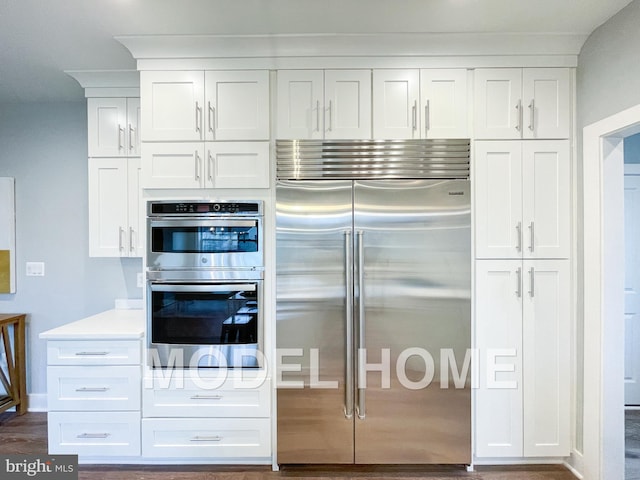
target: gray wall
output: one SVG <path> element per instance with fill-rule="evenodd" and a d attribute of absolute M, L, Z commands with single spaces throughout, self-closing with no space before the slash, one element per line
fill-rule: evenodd
<path fill-rule="evenodd" d="M 39 332 L 112 308 L 115 298 L 140 298 L 143 292 L 136 285 L 136 272 L 141 271 L 141 259 L 93 258 L 88 257 L 87 135 L 86 102 L 40 104 L 36 103 L 0 105 L 0 176 L 16 177 L 16 294 L 0 294 L 0 313 L 24 312 L 29 315 L 27 347 L 28 393 L 46 394 L 46 361 L 45 342 L 38 339 Z M 28 261 L 45 262 L 45 277 L 26 277 L 24 264 Z"/>

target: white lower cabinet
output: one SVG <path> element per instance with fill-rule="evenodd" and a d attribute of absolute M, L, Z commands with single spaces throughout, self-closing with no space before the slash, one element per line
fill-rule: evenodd
<path fill-rule="evenodd" d="M 218 463 L 233 463 L 249 459 L 253 462 L 269 463 L 271 456 L 271 399 L 270 380 L 244 382 L 233 372 L 228 378 L 219 380 L 211 376 L 189 378 L 190 371 L 174 372 L 172 378 L 165 380 L 160 377 L 164 372 L 155 373 L 156 377 L 145 377 L 143 392 L 142 450 L 143 457 L 177 459 L 208 460 Z"/>
<path fill-rule="evenodd" d="M 479 387 L 475 392 L 476 425 L 475 436 L 475 455 L 479 458 L 516 457 L 564 457 L 570 454 L 570 311 L 569 260 L 477 260 L 476 266 L 476 346 L 479 351 Z"/>
<path fill-rule="evenodd" d="M 141 448 L 141 342 L 137 340 L 49 340 L 47 347 L 48 446 L 50 454 L 75 454 L 88 457 L 140 456 Z"/>

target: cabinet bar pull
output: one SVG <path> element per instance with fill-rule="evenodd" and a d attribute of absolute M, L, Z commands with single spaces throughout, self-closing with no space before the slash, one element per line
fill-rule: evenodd
<path fill-rule="evenodd" d="M 119 250 L 123 250 L 123 242 L 122 238 L 124 231 L 124 230 L 120 225 L 118 234 L 119 236 Z"/>
<path fill-rule="evenodd" d="M 318 132 L 320 131 L 319 120 L 320 122 L 320 104 L 319 100 L 317 100 L 316 105 L 316 127 L 315 131 Z"/>
<path fill-rule="evenodd" d="M 517 279 L 517 284 L 516 295 L 519 299 L 522 295 L 522 268 L 518 267 L 516 271 Z"/>
<path fill-rule="evenodd" d="M 517 243 L 516 248 L 518 252 L 522 252 L 522 226 L 521 222 L 518 222 L 516 226 L 517 234 Z"/>
<path fill-rule="evenodd" d="M 107 387 L 80 387 L 82 388 L 78 388 L 74 391 L 79 392 L 105 392 L 109 390 L 109 388 Z"/>
<path fill-rule="evenodd" d="M 200 180 L 200 159 L 198 153 L 196 149 L 195 154 L 194 164 L 195 170 L 195 180 Z"/>
<path fill-rule="evenodd" d="M 209 181 L 213 181 L 212 175 L 212 171 L 213 157 L 210 150 L 208 151 L 207 166 L 207 176 Z"/>
<path fill-rule="evenodd" d="M 124 130 L 120 124 L 118 124 L 118 151 L 123 150 L 124 148 L 123 144 L 123 140 Z"/>
<path fill-rule="evenodd" d="M 328 111 L 328 127 L 327 131 L 331 132 L 332 130 L 332 102 L 333 101 L 329 100 Z"/>
<path fill-rule="evenodd" d="M 417 127 L 417 101 L 414 101 L 412 108 L 412 130 L 414 130 L 415 131 Z"/>
<path fill-rule="evenodd" d="M 535 279 L 535 274 L 534 267 L 531 267 L 529 271 L 530 279 L 530 288 L 529 293 L 530 297 L 534 297 L 535 295 L 535 283 L 534 285 Z"/>
<path fill-rule="evenodd" d="M 529 130 L 533 132 L 535 128 L 534 126 L 535 124 L 535 99 L 532 99 L 531 102 L 528 107 L 529 107 L 530 111 Z"/>
<path fill-rule="evenodd" d="M 517 114 L 517 123 L 516 127 L 515 127 L 517 131 L 521 132 L 522 128 L 522 101 L 518 99 L 518 102 L 516 106 Z"/>
<path fill-rule="evenodd" d="M 130 243 L 129 248 L 130 252 L 133 252 L 135 250 L 134 237 L 134 231 L 133 227 L 130 227 L 129 230 L 129 237 Z"/>
<path fill-rule="evenodd" d="M 189 398 L 196 400 L 202 400 L 206 399 L 211 400 L 219 400 L 223 398 L 223 395 L 215 394 L 209 395 L 205 395 L 197 394 L 192 396 Z"/>
<path fill-rule="evenodd" d="M 201 131 L 199 117 L 199 113 L 200 109 L 199 104 L 197 101 L 195 104 L 195 128 L 196 132 L 200 132 Z"/>
<path fill-rule="evenodd" d="M 128 126 L 129 147 L 129 151 L 133 151 L 134 147 L 133 133 L 133 129 L 131 123 L 129 123 Z"/>
<path fill-rule="evenodd" d="M 104 439 L 109 437 L 111 435 L 108 433 L 84 433 L 77 435 L 77 438 L 88 439 Z"/>
<path fill-rule="evenodd" d="M 195 442 L 210 442 L 208 441 L 217 442 L 222 441 L 223 437 L 219 435 L 215 435 L 213 436 L 196 436 L 190 439 L 190 441 Z"/>
<path fill-rule="evenodd" d="M 430 128 L 430 107 L 429 100 L 426 101 L 425 110 L 425 136 L 427 135 L 428 131 Z"/>
<path fill-rule="evenodd" d="M 210 100 L 208 103 L 208 127 L 209 131 L 213 134 L 215 134 L 215 107 L 212 106 Z"/>
<path fill-rule="evenodd" d="M 534 252 L 535 235 L 534 230 L 534 223 L 535 222 L 531 221 L 529 227 L 528 227 L 530 231 L 530 244 L 529 248 L 530 252 Z"/>
<path fill-rule="evenodd" d="M 107 351 L 83 351 L 79 352 L 76 352 L 75 355 L 78 356 L 104 356 L 109 354 L 111 352 Z"/>

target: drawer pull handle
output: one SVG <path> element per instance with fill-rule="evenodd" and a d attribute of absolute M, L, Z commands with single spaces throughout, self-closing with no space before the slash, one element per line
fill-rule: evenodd
<path fill-rule="evenodd" d="M 201 395 L 197 394 L 192 396 L 189 398 L 196 400 L 219 400 L 223 398 L 223 396 L 218 394 L 210 395 Z"/>
<path fill-rule="evenodd" d="M 105 392 L 109 390 L 109 388 L 107 387 L 80 387 L 82 388 L 78 388 L 74 391 L 79 392 Z"/>
<path fill-rule="evenodd" d="M 223 437 L 218 435 L 213 435 L 215 436 L 196 436 L 190 439 L 190 441 L 195 442 L 207 442 L 211 441 L 216 442 L 222 441 Z"/>
<path fill-rule="evenodd" d="M 108 433 L 84 433 L 77 435 L 77 438 L 86 439 L 104 439 L 109 437 L 111 435 Z"/>
<path fill-rule="evenodd" d="M 83 352 L 78 352 L 74 355 L 79 356 L 104 356 L 109 354 L 111 352 L 105 351 L 99 351 L 95 352 L 87 351 L 81 351 Z"/>

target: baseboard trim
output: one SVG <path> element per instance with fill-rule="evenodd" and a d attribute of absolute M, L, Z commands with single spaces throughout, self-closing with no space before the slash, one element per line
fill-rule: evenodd
<path fill-rule="evenodd" d="M 47 394 L 28 394 L 28 412 L 48 412 L 47 399 Z"/>

